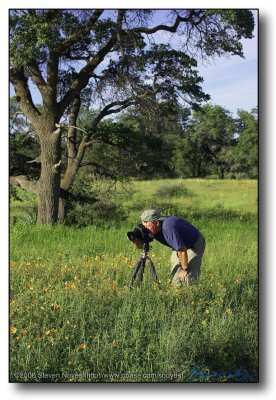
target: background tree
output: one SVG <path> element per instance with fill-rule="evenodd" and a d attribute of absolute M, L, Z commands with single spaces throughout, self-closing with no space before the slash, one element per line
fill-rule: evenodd
<path fill-rule="evenodd" d="M 38 195 L 38 222 L 51 224 L 64 217 L 64 209 L 68 192 L 81 165 L 87 148 L 93 146 L 95 129 L 103 118 L 119 112 L 135 104 L 150 112 L 152 102 L 181 100 L 192 106 L 209 99 L 201 90 L 200 84 L 202 80 L 195 69 L 197 65 L 196 57 L 204 58 L 226 54 L 236 54 L 242 56 L 241 38 L 251 38 L 254 25 L 253 14 L 248 10 L 172 10 L 169 15 L 169 22 L 155 25 L 151 22 L 154 15 L 153 10 L 64 10 L 60 9 L 42 10 L 10 10 L 10 80 L 14 87 L 20 108 L 30 122 L 38 137 L 40 152 L 35 159 L 40 165 L 40 175 L 37 182 L 25 181 L 23 186 Z M 166 43 L 158 45 L 154 43 L 154 33 L 164 31 L 174 34 L 180 32 L 181 51 L 173 49 Z M 97 111 L 89 127 L 84 130 L 78 128 L 78 117 L 81 106 L 88 103 L 97 106 Z M 34 85 L 42 97 L 42 108 L 36 106 L 30 85 Z M 66 159 L 62 159 L 64 136 L 66 134 Z"/>
<path fill-rule="evenodd" d="M 225 148 L 229 146 L 232 142 L 236 128 L 234 121 L 229 112 L 220 106 L 207 104 L 199 111 L 194 112 L 192 118 L 192 125 L 186 129 L 184 138 L 176 145 L 175 156 L 176 160 L 175 164 L 176 172 L 183 176 L 202 177 L 213 172 L 218 174 L 222 178 L 227 167 L 227 163 L 225 155 Z"/>
<path fill-rule="evenodd" d="M 235 153 L 235 157 L 232 169 L 235 172 L 242 173 L 250 178 L 257 178 L 258 174 L 258 111 L 256 107 L 249 112 L 242 110 L 238 110 L 238 117 L 237 121 L 239 138 L 238 136 L 238 142 Z"/>

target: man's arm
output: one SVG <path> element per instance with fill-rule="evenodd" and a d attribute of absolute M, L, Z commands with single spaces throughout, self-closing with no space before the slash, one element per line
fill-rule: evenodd
<path fill-rule="evenodd" d="M 179 260 L 180 258 L 182 268 L 184 271 L 188 269 L 188 263 L 187 250 L 184 248 L 183 248 L 179 250 L 178 249 L 177 253 Z"/>
<path fill-rule="evenodd" d="M 188 264 L 187 250 L 184 248 L 181 249 L 177 251 L 178 258 L 179 258 L 181 263 L 182 269 L 179 273 L 179 279 L 182 281 L 184 281 L 185 277 L 187 276 Z"/>

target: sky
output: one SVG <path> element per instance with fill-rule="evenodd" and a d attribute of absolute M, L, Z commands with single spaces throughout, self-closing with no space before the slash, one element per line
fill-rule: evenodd
<path fill-rule="evenodd" d="M 249 111 L 258 105 L 258 22 L 256 17 L 256 23 L 254 33 L 254 38 L 250 39 L 246 39 L 242 40 L 245 58 L 234 56 L 227 58 L 220 58 L 213 64 L 199 67 L 200 75 L 204 77 L 203 89 L 211 95 L 211 102 L 222 106 L 231 112 L 235 114 L 238 109 L 241 109 Z"/>

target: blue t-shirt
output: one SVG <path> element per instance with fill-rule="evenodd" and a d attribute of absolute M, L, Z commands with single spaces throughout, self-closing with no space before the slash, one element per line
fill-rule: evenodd
<path fill-rule="evenodd" d="M 161 231 L 154 235 L 154 239 L 167 246 L 172 248 L 173 250 L 177 251 L 183 248 L 187 249 L 192 248 L 195 243 L 200 235 L 200 232 L 190 223 L 184 219 L 173 216 L 168 216 L 162 223 Z"/>

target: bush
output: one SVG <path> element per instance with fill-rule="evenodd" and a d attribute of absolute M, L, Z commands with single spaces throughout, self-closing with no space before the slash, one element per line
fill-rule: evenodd
<path fill-rule="evenodd" d="M 73 225 L 77 227 L 85 227 L 91 225 L 103 227 L 107 228 L 113 226 L 117 226 L 126 219 L 126 215 L 124 210 L 121 206 L 116 204 L 109 201 L 100 200 L 92 204 L 87 204 L 83 205 L 76 203 L 75 207 L 71 207 L 68 211 L 66 215 L 65 222 L 66 225 Z"/>
<path fill-rule="evenodd" d="M 32 224 L 36 222 L 37 216 L 37 198 L 32 194 L 25 191 L 24 189 L 11 186 L 10 189 L 10 215 L 9 213 L 10 220 L 10 224 L 20 223 L 21 224 Z"/>
<path fill-rule="evenodd" d="M 88 174 L 86 175 L 79 175 L 73 185 L 70 192 L 71 196 L 64 221 L 66 225 L 74 225 L 77 227 L 85 227 L 91 225 L 105 227 L 117 226 L 127 218 L 124 210 L 120 204 L 120 194 L 114 187 L 111 181 L 106 179 L 97 180 Z"/>
<path fill-rule="evenodd" d="M 183 197 L 191 197 L 192 193 L 184 186 L 179 184 L 175 184 L 171 185 L 161 185 L 157 188 L 154 195 L 163 198 L 169 198 L 178 197 L 176 198 Z"/>

